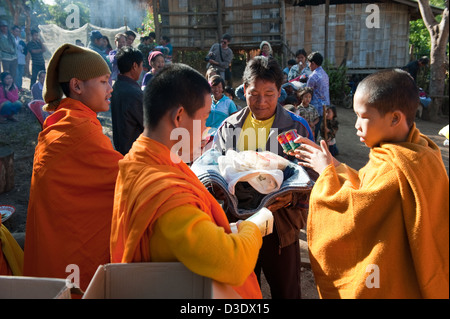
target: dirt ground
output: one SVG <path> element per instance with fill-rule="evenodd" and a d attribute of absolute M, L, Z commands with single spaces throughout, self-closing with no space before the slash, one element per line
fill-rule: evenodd
<path fill-rule="evenodd" d="M 5 124 L 0 124 L 0 146 L 6 144 L 14 151 L 15 187 L 9 192 L 0 194 L 0 205 L 13 205 L 17 211 L 4 224 L 18 239 L 19 243 L 23 244 L 25 228 L 33 159 L 37 138 L 41 128 L 39 123 L 29 109 L 25 107 L 17 116 L 18 122 L 9 122 Z M 355 133 L 354 123 L 356 117 L 351 109 L 338 108 L 339 130 L 337 134 L 337 143 L 340 153 L 337 157 L 338 160 L 347 164 L 356 169 L 363 167 L 368 159 L 369 150 L 361 143 Z M 313 274 L 310 268 L 307 250 L 306 232 L 302 230 L 300 238 L 302 266 L 301 271 L 302 299 L 317 299 L 318 297 Z M 433 140 L 440 146 L 448 175 L 449 155 L 449 147 L 443 145 L 445 138 L 438 135 L 440 129 L 449 123 L 448 117 L 440 119 L 438 123 L 417 120 L 417 125 L 419 129 Z M 112 137 L 110 113 L 104 113 L 99 116 L 107 136 Z M 264 298 L 270 298 L 270 290 L 267 284 L 263 279 L 262 288 Z M 21 98 L 25 101 L 30 99 L 30 95 L 26 95 Z M 23 87 L 27 87 L 26 81 Z"/>

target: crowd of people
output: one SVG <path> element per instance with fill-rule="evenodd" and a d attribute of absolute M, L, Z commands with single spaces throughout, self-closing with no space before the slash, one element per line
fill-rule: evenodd
<path fill-rule="evenodd" d="M 226 80 L 233 57 L 230 35 L 226 34 L 212 46 L 206 58 L 208 65 L 205 75 L 187 65 L 172 62 L 173 51 L 167 36 L 158 47 L 152 34 L 142 38 L 139 47 L 133 48 L 134 34 L 118 34 L 115 38 L 116 49 L 107 51 L 102 33 L 93 30 L 89 50 L 80 45 L 65 43 L 54 52 L 44 75 L 36 73 L 45 104 L 44 110 L 52 114 L 46 119 L 36 147 L 30 191 L 24 252 L 12 242 L 7 229 L 2 226 L 0 240 L 7 242 L 8 254 L 0 254 L 0 274 L 66 278 L 66 266 L 73 263 L 80 268 L 80 289 L 85 290 L 98 266 L 106 263 L 157 262 L 180 262 L 195 273 L 229 285 L 243 298 L 261 298 L 261 273 L 265 275 L 274 299 L 301 299 L 299 234 L 302 228 L 307 228 L 311 263 L 320 296 L 324 298 L 448 298 L 448 208 L 448 179 L 439 148 L 416 128 L 414 120 L 420 96 L 414 80 L 407 72 L 397 69 L 376 72 L 360 82 L 355 93 L 354 108 L 357 118 L 355 127 L 362 143 L 371 149 L 370 160 L 359 172 L 338 161 L 336 108 L 330 104 L 328 75 L 322 67 L 323 56 L 318 52 L 297 51 L 296 60 L 283 67 L 274 59 L 271 44 L 265 40 L 260 46 L 261 54 L 248 61 L 239 87 L 233 90 Z M 304 169 L 314 185 L 310 194 L 294 191 L 278 196 L 266 206 L 274 216 L 273 232 L 265 237 L 254 223 L 235 219 L 189 168 L 203 148 L 225 155 L 229 151 L 269 151 Z M 300 146 L 287 153 L 279 143 L 271 143 L 275 132 L 285 132 L 296 129 Z M 103 133 L 97 114 L 111 109 L 113 143 Z M 11 94 L 12 77 L 9 73 L 2 81 L 4 96 Z M 17 108 L 12 104 L 3 104 L 1 113 L 7 120 Z M 366 270 L 375 265 L 380 275 L 374 279 Z M 246 106 L 242 109 L 232 101 L 236 98 L 244 99 Z M 177 135 L 180 130 L 188 133 L 188 141 Z M 237 232 L 231 232 L 230 222 L 237 222 Z M 255 139 L 245 138 L 248 130 L 254 132 Z M 187 153 L 187 160 L 181 159 L 181 153 Z"/>

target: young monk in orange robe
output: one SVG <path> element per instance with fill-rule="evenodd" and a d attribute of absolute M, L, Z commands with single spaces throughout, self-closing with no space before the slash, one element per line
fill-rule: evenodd
<path fill-rule="evenodd" d="M 86 288 L 99 265 L 109 263 L 109 240 L 115 182 L 118 171 L 118 161 L 122 158 L 121 154 L 115 151 L 109 138 L 103 134 L 101 125 L 97 118 L 97 113 L 107 111 L 112 90 L 108 82 L 110 70 L 100 55 L 91 50 L 68 44 L 64 44 L 56 51 L 49 63 L 44 91 L 47 110 L 54 111 L 44 122 L 43 130 L 39 135 L 34 160 L 27 220 L 24 263 L 24 275 L 31 276 L 65 278 L 69 276 L 82 290 Z M 67 97 L 61 100 L 63 92 Z"/>
<path fill-rule="evenodd" d="M 120 170 L 116 185 L 111 237 L 111 260 L 116 263 L 143 262 L 181 262 L 193 272 L 233 286 L 236 291 L 244 298 L 261 298 L 261 291 L 253 271 L 262 242 L 261 233 L 256 225 L 248 221 L 241 222 L 238 226 L 239 232 L 232 235 L 226 215 L 219 204 L 178 155 L 177 147 L 181 144 L 184 160 L 190 162 L 193 158 L 193 153 L 201 147 L 201 133 L 206 129 L 205 123 L 210 111 L 211 101 L 209 84 L 200 73 L 185 65 L 173 64 L 156 76 L 144 94 L 144 132 L 133 145 L 129 153 L 119 163 Z M 177 137 L 177 128 L 179 133 L 186 133 L 180 141 L 171 139 L 171 132 Z M 195 133 L 198 129 L 197 139 Z"/>
<path fill-rule="evenodd" d="M 312 191 L 307 228 L 311 265 L 321 298 L 449 298 L 449 181 L 438 146 L 416 128 L 414 121 L 419 100 L 418 91 L 414 81 L 406 72 L 399 70 L 386 70 L 367 77 L 358 86 L 354 99 L 354 110 L 357 116 L 356 127 L 358 137 L 371 149 L 369 163 L 358 172 L 339 162 L 331 156 L 324 141 L 319 148 L 304 138 L 298 140 L 305 145 L 297 152 L 299 158 L 305 161 L 303 165 L 314 169 L 321 174 Z"/>

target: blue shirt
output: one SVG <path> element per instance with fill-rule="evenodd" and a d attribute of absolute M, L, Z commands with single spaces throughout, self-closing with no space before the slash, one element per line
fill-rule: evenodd
<path fill-rule="evenodd" d="M 322 67 L 317 67 L 319 68 L 315 69 L 309 77 L 306 86 L 313 88 L 313 93 L 312 98 L 310 104 L 314 106 L 317 110 L 320 116 L 323 116 L 323 105 L 330 105 L 329 88 L 329 78 L 327 74 Z"/>
<path fill-rule="evenodd" d="M 213 101 L 211 107 L 211 111 L 209 116 L 206 122 L 206 126 L 217 129 L 227 117 L 234 113 L 238 111 L 236 106 L 232 100 L 225 95 L 217 102 Z"/>

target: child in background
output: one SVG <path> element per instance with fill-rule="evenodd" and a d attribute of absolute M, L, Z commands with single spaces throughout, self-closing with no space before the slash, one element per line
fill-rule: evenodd
<path fill-rule="evenodd" d="M 234 100 L 235 96 L 235 93 L 233 88 L 229 86 L 226 86 L 224 90 L 224 93 L 229 99 Z"/>
<path fill-rule="evenodd" d="M 300 103 L 295 113 L 299 115 L 305 119 L 308 123 L 313 133 L 315 128 L 319 120 L 319 115 L 315 107 L 310 104 L 312 98 L 313 90 L 311 87 L 306 87 L 297 91 L 297 98 Z"/>
<path fill-rule="evenodd" d="M 209 83 L 212 77 L 216 75 L 219 75 L 220 77 L 220 71 L 216 68 L 210 66 L 207 70 L 206 73 L 205 77 L 208 82 Z"/>
<path fill-rule="evenodd" d="M 336 142 L 336 134 L 339 128 L 339 124 L 337 118 L 337 112 L 335 106 L 328 106 L 326 109 L 326 128 L 325 126 L 325 122 L 322 123 L 320 134 L 322 139 L 326 140 L 330 152 L 333 156 L 337 156 L 339 154 Z"/>
<path fill-rule="evenodd" d="M 37 75 L 38 81 L 34 84 L 33 85 L 31 90 L 34 101 L 35 100 L 43 100 L 43 94 L 42 96 L 43 91 L 44 81 L 45 81 L 46 71 L 44 70 L 42 70 L 38 72 L 38 77 Z"/>
<path fill-rule="evenodd" d="M 19 92 L 17 87 L 14 83 L 13 78 L 9 72 L 4 72 L 0 74 L 0 123 L 6 123 L 7 120 L 17 122 L 17 119 L 13 116 L 18 113 L 22 107 L 22 103 L 19 99 Z"/>

